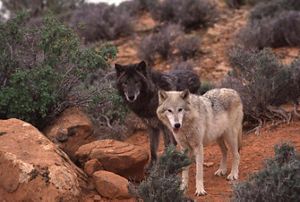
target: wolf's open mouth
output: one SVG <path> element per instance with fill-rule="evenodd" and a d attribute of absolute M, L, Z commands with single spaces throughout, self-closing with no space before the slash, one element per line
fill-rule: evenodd
<path fill-rule="evenodd" d="M 175 133 L 179 132 L 179 129 L 181 128 L 173 128 L 173 132 Z"/>

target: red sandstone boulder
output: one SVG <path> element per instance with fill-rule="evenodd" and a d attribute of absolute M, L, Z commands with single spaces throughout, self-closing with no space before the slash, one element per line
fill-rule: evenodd
<path fill-rule="evenodd" d="M 106 171 L 98 171 L 93 174 L 94 183 L 97 190 L 99 194 L 110 199 L 126 199 L 131 198 L 128 188 L 129 183 L 127 179 L 125 178 L 110 172 Z"/>
<path fill-rule="evenodd" d="M 81 146 L 76 153 L 76 155 L 80 162 L 84 165 L 84 163 L 91 159 L 98 159 L 102 165 L 105 170 L 113 172 L 129 179 L 139 181 L 143 179 L 144 175 L 144 167 L 148 161 L 148 153 L 145 149 L 128 143 L 112 140 L 106 139 L 108 140 L 101 140 L 95 141 L 85 145 Z"/>
<path fill-rule="evenodd" d="M 72 160 L 76 160 L 75 157 L 75 153 L 80 146 L 91 142 L 96 140 L 96 138 L 93 134 L 93 126 L 90 120 L 83 112 L 76 108 L 69 108 L 64 111 L 61 116 L 58 117 L 52 125 L 48 127 L 44 130 L 44 134 L 53 142 L 57 144 Z"/>
<path fill-rule="evenodd" d="M 82 192 L 86 185 L 86 175 L 72 163 L 68 156 L 30 124 L 17 119 L 11 119 L 7 120 L 0 120 L 0 199 L 4 201 L 80 201 Z"/>

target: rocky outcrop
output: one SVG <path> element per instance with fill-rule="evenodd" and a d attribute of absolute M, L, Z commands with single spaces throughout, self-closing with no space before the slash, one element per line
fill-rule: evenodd
<path fill-rule="evenodd" d="M 143 179 L 144 175 L 144 167 L 148 161 L 148 155 L 147 151 L 140 147 L 127 143 L 114 140 L 99 140 L 88 144 L 81 146 L 76 153 L 76 155 L 80 162 L 84 165 L 88 160 L 93 159 L 97 159 L 102 165 L 105 170 L 113 172 L 129 179 L 139 181 Z"/>
<path fill-rule="evenodd" d="M 68 156 L 42 134 L 34 127 L 27 123 L 17 119 L 10 119 L 8 120 L 0 120 L 0 192 L 1 200 L 8 201 L 80 201 L 81 195 L 86 185 L 86 175 L 72 163 Z"/>
<path fill-rule="evenodd" d="M 61 116 L 57 118 L 53 124 L 45 129 L 44 133 L 50 140 L 58 145 L 72 160 L 76 161 L 75 153 L 80 146 L 91 142 L 97 140 L 93 133 L 93 126 L 90 120 L 83 112 L 76 108 L 69 108 L 64 111 Z"/>
<path fill-rule="evenodd" d="M 93 174 L 94 183 L 98 193 L 105 197 L 112 199 L 126 199 L 131 198 L 128 188 L 129 184 L 128 180 L 125 178 L 110 172 L 106 171 L 98 171 Z"/>

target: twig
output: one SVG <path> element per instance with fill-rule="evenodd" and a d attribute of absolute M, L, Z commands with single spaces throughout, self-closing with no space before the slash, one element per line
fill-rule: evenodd
<path fill-rule="evenodd" d="M 110 123 L 110 121 L 108 117 L 104 115 L 101 115 L 101 117 L 103 117 L 106 121 L 107 126 L 111 129 L 114 130 L 114 129 Z"/>

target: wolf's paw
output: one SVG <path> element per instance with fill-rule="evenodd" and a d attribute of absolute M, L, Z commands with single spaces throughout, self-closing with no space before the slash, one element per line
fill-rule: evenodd
<path fill-rule="evenodd" d="M 202 189 L 197 189 L 195 193 L 195 196 L 203 196 L 207 194 L 207 192 L 203 189 L 205 188 L 200 188 Z"/>
<path fill-rule="evenodd" d="M 213 174 L 217 176 L 222 176 L 226 175 L 227 169 L 220 169 L 220 168 Z"/>
<path fill-rule="evenodd" d="M 231 173 L 227 176 L 227 180 L 232 181 L 233 180 L 237 180 L 238 178 L 238 174 L 236 173 Z"/>

